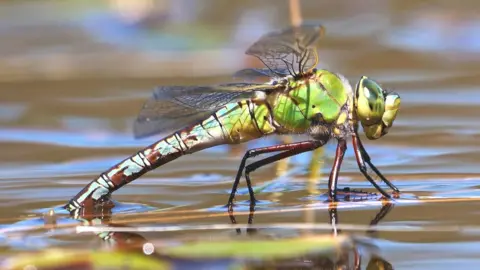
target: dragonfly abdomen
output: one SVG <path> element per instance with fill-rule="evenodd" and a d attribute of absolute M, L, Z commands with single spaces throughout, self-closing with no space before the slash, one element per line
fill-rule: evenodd
<path fill-rule="evenodd" d="M 69 202 L 65 207 L 69 210 L 77 209 L 101 200 L 116 190 L 136 179 L 145 173 L 171 161 L 185 154 L 186 149 L 185 144 L 180 138 L 178 131 L 171 135 L 147 147 L 126 159 L 120 162 L 99 176 L 85 187 L 73 198 Z"/>
<path fill-rule="evenodd" d="M 185 154 L 190 154 L 216 145 L 241 143 L 253 139 L 275 132 L 275 129 L 271 123 L 272 119 L 271 115 L 266 104 L 258 105 L 248 99 L 228 104 L 203 121 L 182 129 L 147 147 L 119 163 L 103 173 L 78 193 L 66 206 L 69 211 L 83 207 L 87 204 L 92 204 L 103 199 L 116 190 L 138 178 L 145 173 L 178 158 Z"/>
<path fill-rule="evenodd" d="M 256 102 L 252 100 L 243 100 L 235 103 L 228 104 L 223 108 L 219 110 L 215 114 L 221 126 L 221 130 L 224 135 L 225 143 L 232 144 L 242 143 L 254 139 L 256 139 L 273 133 L 277 130 L 273 123 L 273 118 L 267 103 L 260 102 Z"/>

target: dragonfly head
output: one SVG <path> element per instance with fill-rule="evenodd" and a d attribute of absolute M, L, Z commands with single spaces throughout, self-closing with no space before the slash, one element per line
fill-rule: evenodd
<path fill-rule="evenodd" d="M 387 134 L 389 129 L 393 124 L 400 106 L 400 97 L 396 92 L 388 93 L 377 83 L 373 80 L 366 77 L 362 76 L 356 87 L 355 94 L 355 111 L 358 119 L 361 123 L 367 138 L 372 140 L 377 139 Z"/>

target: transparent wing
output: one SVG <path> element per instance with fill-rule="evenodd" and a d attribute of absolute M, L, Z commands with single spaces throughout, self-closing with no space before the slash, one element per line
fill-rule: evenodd
<path fill-rule="evenodd" d="M 163 132 L 179 129 L 204 119 L 220 108 L 228 103 L 250 98 L 253 96 L 255 91 L 270 91 L 278 87 L 264 84 L 240 83 L 234 83 L 215 86 L 162 86 L 155 88 L 152 97 L 145 102 L 134 124 L 134 134 L 135 138 L 142 138 Z"/>
<path fill-rule="evenodd" d="M 248 49 L 245 54 L 254 56 L 260 59 L 268 69 L 271 77 L 275 77 L 289 75 L 296 75 L 301 74 L 310 69 L 314 68 L 318 62 L 318 57 L 315 45 L 325 32 L 325 28 L 321 25 L 304 25 L 288 28 L 281 31 L 269 33 L 263 36 Z"/>
<path fill-rule="evenodd" d="M 273 75 L 271 70 L 267 68 L 246 68 L 248 69 L 243 69 L 238 71 L 234 73 L 233 77 L 236 78 L 246 79 L 250 80 L 263 79 L 263 80 L 268 79 L 266 80 L 273 79 L 280 79 L 284 75 L 280 76 L 279 74 L 289 74 L 288 70 L 284 69 L 283 70 L 279 70 L 277 69 Z"/>

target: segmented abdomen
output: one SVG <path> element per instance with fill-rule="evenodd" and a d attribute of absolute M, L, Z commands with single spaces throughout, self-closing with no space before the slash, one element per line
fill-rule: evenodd
<path fill-rule="evenodd" d="M 277 130 L 272 123 L 273 121 L 272 115 L 267 104 L 262 103 L 258 104 L 250 100 L 245 100 L 240 102 L 228 105 L 224 108 L 216 112 L 216 116 L 220 124 L 227 143 L 239 143 L 258 138 L 275 132 Z"/>
<path fill-rule="evenodd" d="M 210 147 L 222 144 L 234 144 L 243 142 L 273 133 L 275 129 L 272 124 L 272 117 L 266 104 L 258 105 L 249 100 L 245 100 L 227 105 L 203 121 L 178 131 L 151 145 L 122 161 L 105 172 L 81 190 L 65 207 L 69 210 L 77 209 L 102 199 L 116 190 L 136 179 L 145 173 L 171 161 L 185 154 L 193 153 Z"/>

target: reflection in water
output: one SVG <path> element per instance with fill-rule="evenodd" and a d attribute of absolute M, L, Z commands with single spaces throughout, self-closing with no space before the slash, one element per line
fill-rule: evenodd
<path fill-rule="evenodd" d="M 283 258 L 275 259 L 275 256 L 264 259 L 251 259 L 247 257 L 243 258 L 236 256 L 235 265 L 243 265 L 247 269 L 258 269 L 271 268 L 278 269 L 292 267 L 302 267 L 302 269 L 349 269 L 361 270 L 362 257 L 368 258 L 368 266 L 364 269 L 393 269 L 392 265 L 381 257 L 375 249 L 374 245 L 368 243 L 368 239 L 357 240 L 358 235 L 350 239 L 348 234 L 336 229 L 339 222 L 339 215 L 337 211 L 337 204 L 332 204 L 328 207 L 329 217 L 329 222 L 332 226 L 332 237 L 337 238 L 344 233 L 352 244 L 342 246 L 336 252 L 334 258 L 328 251 L 325 255 L 314 251 L 287 259 Z M 112 230 L 94 232 L 114 251 L 127 251 L 145 254 L 145 249 L 149 250 L 148 255 L 152 255 L 152 250 L 156 252 L 154 257 L 160 260 L 167 260 L 174 265 L 182 265 L 183 269 L 196 269 L 198 263 L 218 267 L 227 261 L 231 263 L 231 258 L 218 256 L 209 259 L 205 258 L 198 261 L 195 256 L 190 258 L 188 251 L 183 253 L 181 257 L 165 254 L 160 247 L 156 248 L 152 241 L 137 233 L 118 230 L 116 228 L 126 228 L 126 226 L 112 221 L 112 213 L 110 208 L 101 208 L 97 213 L 74 217 L 83 223 L 83 226 L 103 226 Z M 253 209 L 249 214 L 248 222 L 249 226 L 246 230 L 248 238 L 244 239 L 240 229 L 236 229 L 237 237 L 248 241 L 257 241 L 263 239 L 272 240 L 279 245 L 279 237 L 284 238 L 281 231 L 271 231 L 264 226 L 261 230 L 255 228 L 253 222 L 255 213 Z M 369 225 L 373 228 L 365 232 L 371 237 L 375 235 L 375 227 L 392 209 L 394 205 L 386 200 Z M 365 195 L 360 192 L 351 192 L 347 198 Z M 229 215 L 233 224 L 236 224 L 234 213 L 230 211 Z M 319 235 L 312 233 L 305 236 L 311 239 Z M 211 236 L 208 241 L 216 241 Z M 185 242 L 196 241 L 191 239 Z M 299 235 L 304 234 L 300 230 Z M 227 243 L 230 240 L 224 239 Z M 284 229 L 289 230 L 288 226 Z"/>

